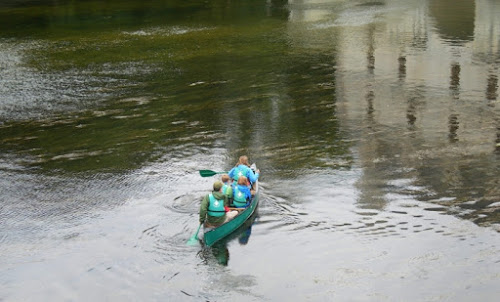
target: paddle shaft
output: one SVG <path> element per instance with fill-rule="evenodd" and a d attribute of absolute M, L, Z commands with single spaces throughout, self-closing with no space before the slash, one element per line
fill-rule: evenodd
<path fill-rule="evenodd" d="M 224 174 L 229 172 L 217 172 L 210 170 L 199 170 L 200 176 L 203 177 L 208 177 L 213 176 L 217 174 Z"/>
<path fill-rule="evenodd" d="M 202 225 L 202 223 L 200 223 L 196 231 L 187 242 L 186 244 L 189 245 L 193 245 L 198 242 L 198 238 L 197 240 L 198 234 Z"/>

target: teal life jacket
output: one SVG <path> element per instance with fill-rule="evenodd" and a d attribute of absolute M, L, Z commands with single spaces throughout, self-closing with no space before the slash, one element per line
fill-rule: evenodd
<path fill-rule="evenodd" d="M 225 215 L 224 202 L 224 200 L 219 200 L 214 197 L 213 194 L 209 194 L 209 200 L 208 215 L 216 217 L 220 217 Z"/>
<path fill-rule="evenodd" d="M 238 187 L 239 186 L 235 186 L 233 190 L 234 197 L 233 199 L 233 203 L 235 207 L 246 207 L 247 203 L 247 201 L 244 192 L 240 191 Z"/>
<path fill-rule="evenodd" d="M 245 173 L 246 172 L 245 168 L 239 168 L 239 166 L 235 168 L 234 175 L 233 179 L 236 184 L 240 176 L 246 176 Z"/>
<path fill-rule="evenodd" d="M 225 195 L 227 195 L 227 190 L 229 186 L 227 184 L 223 184 L 222 189 L 222 193 Z"/>
<path fill-rule="evenodd" d="M 232 199 L 233 198 L 232 193 L 231 191 L 231 194 L 228 194 L 228 190 L 230 187 L 230 185 L 224 184 L 223 183 L 222 189 L 222 193 L 228 197 L 228 199 Z"/>

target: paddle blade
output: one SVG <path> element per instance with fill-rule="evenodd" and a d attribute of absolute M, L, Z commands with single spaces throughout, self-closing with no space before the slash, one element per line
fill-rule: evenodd
<path fill-rule="evenodd" d="M 193 236 L 193 237 L 190 238 L 186 243 L 186 245 L 191 246 L 197 245 L 199 243 L 198 238 Z"/>
<path fill-rule="evenodd" d="M 197 245 L 199 241 L 198 240 L 198 234 L 202 224 L 200 224 L 196 231 L 192 236 L 186 243 L 186 245 L 190 246 Z"/>
<path fill-rule="evenodd" d="M 225 173 L 227 172 L 215 172 L 211 170 L 199 170 L 200 176 L 203 177 L 208 177 L 213 176 L 217 174 Z"/>

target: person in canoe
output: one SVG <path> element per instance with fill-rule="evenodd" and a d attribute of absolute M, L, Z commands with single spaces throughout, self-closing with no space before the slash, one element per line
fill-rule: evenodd
<path fill-rule="evenodd" d="M 243 176 L 240 176 L 236 185 L 234 186 L 233 191 L 233 203 L 234 207 L 239 208 L 245 208 L 249 206 L 252 196 L 249 185 L 247 177 Z"/>
<path fill-rule="evenodd" d="M 201 203 L 200 207 L 199 220 L 200 224 L 204 224 L 205 230 L 216 227 L 230 220 L 235 217 L 238 213 L 238 211 L 228 211 L 229 204 L 228 197 L 222 193 L 222 182 L 216 181 L 213 185 L 213 191 L 205 196 Z M 228 210 L 226 213 L 226 209 Z"/>
<path fill-rule="evenodd" d="M 233 193 L 232 184 L 230 181 L 230 178 L 228 174 L 222 174 L 221 176 L 221 180 L 223 184 L 222 189 L 222 193 L 226 195 L 228 198 L 229 204 L 232 204 L 233 197 Z"/>
<path fill-rule="evenodd" d="M 244 176 L 248 179 L 250 187 L 251 185 L 257 181 L 258 178 L 261 170 L 257 169 L 254 174 L 254 172 L 250 167 L 250 166 L 247 155 L 242 155 L 244 156 L 240 156 L 238 163 L 230 170 L 228 174 L 233 180 L 234 185 L 235 187 L 237 183 L 240 176 Z"/>

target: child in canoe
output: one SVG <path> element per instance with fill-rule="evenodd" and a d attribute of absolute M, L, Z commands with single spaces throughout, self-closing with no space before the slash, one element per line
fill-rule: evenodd
<path fill-rule="evenodd" d="M 222 193 L 228 197 L 229 204 L 232 204 L 233 197 L 233 193 L 232 184 L 230 180 L 230 178 L 228 174 L 222 174 L 221 176 L 221 180 L 223 184 L 222 189 Z"/>
<path fill-rule="evenodd" d="M 255 174 L 254 172 L 250 167 L 250 165 L 248 161 L 248 157 L 245 155 L 241 156 L 240 156 L 238 163 L 229 171 L 229 177 L 230 177 L 234 180 L 235 184 L 241 176 L 245 176 L 250 183 L 250 185 L 256 182 L 259 176 L 260 170 L 255 171 Z"/>
<path fill-rule="evenodd" d="M 233 188 L 233 203 L 234 207 L 239 208 L 245 208 L 249 206 L 252 196 L 249 185 L 247 177 L 241 175 L 238 179 L 237 183 Z"/>

